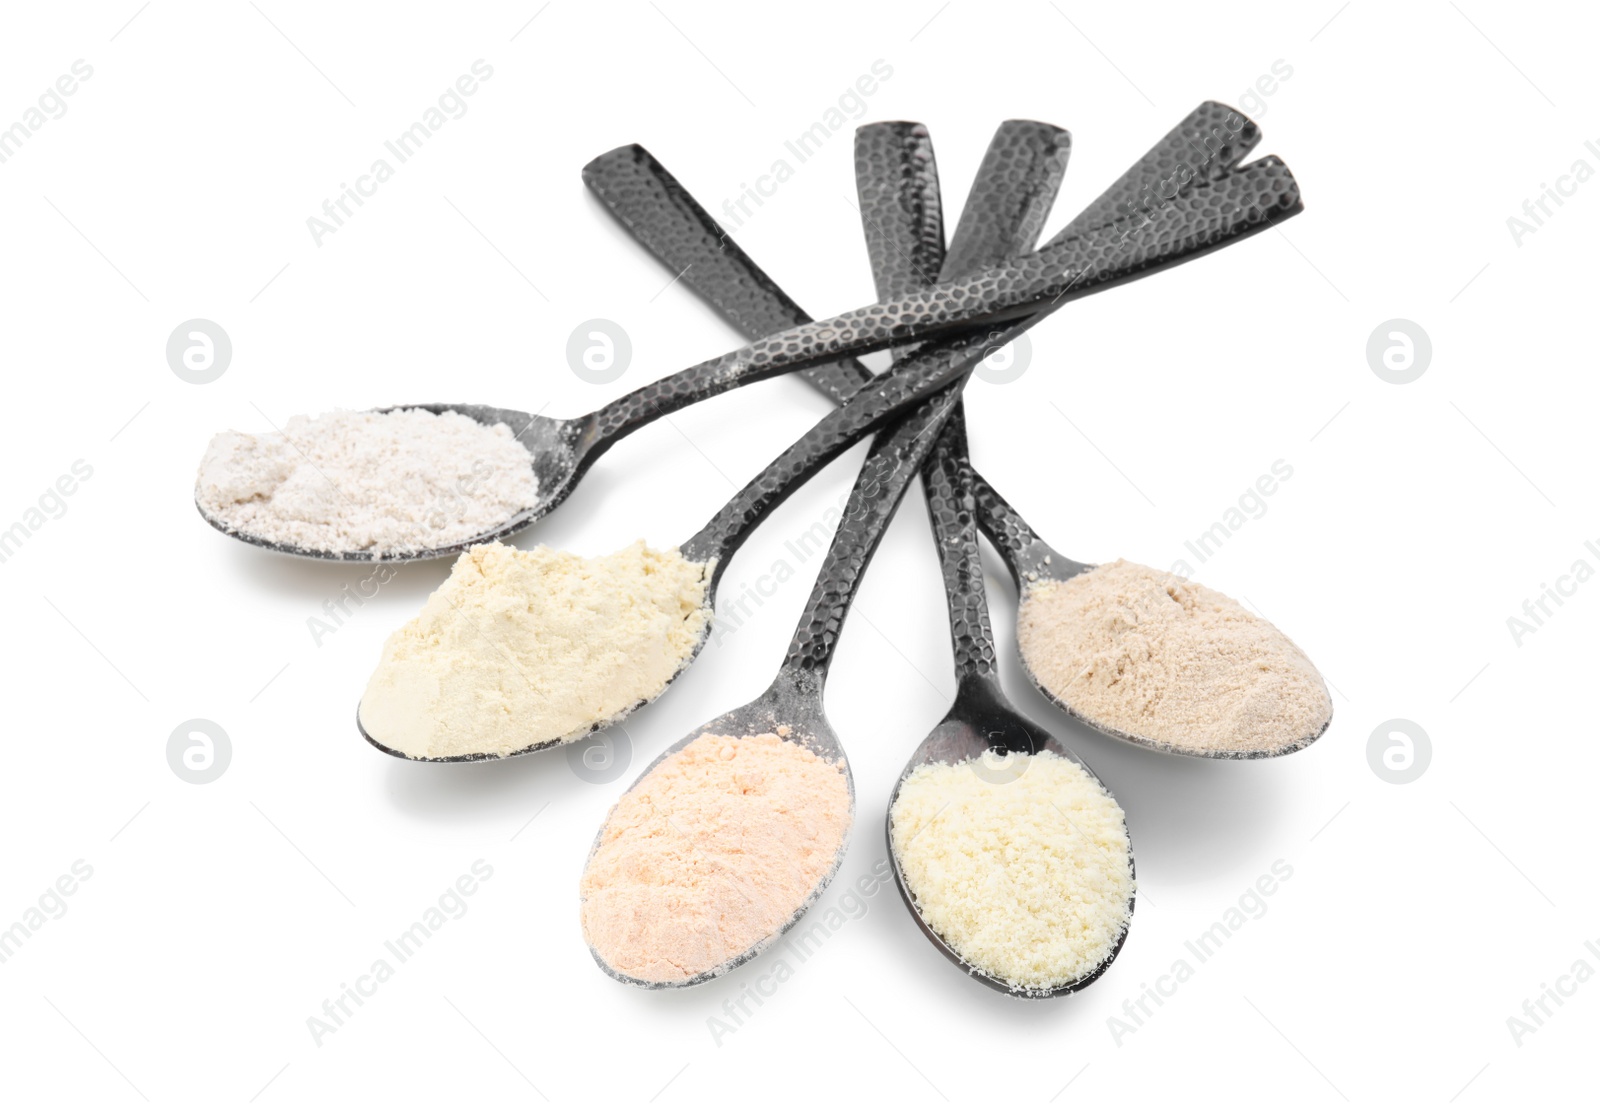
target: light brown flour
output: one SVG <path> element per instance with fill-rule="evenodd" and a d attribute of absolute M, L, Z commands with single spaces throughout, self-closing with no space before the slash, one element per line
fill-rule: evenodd
<path fill-rule="evenodd" d="M 755 949 L 788 921 L 830 871 L 852 819 L 850 792 L 841 767 L 771 733 L 740 738 L 709 734 L 700 736 L 644 776 L 611 810 L 581 880 L 581 924 L 588 943 L 613 972 L 646 982 L 683 982 Z"/>
<path fill-rule="evenodd" d="M 526 552 L 497 542 L 475 546 L 458 558 L 448 579 L 430 596 L 421 613 L 390 636 L 360 703 L 361 725 L 381 745 L 414 758 L 440 758 L 472 754 L 504 755 L 541 743 L 575 740 L 659 695 L 693 654 L 707 627 L 706 591 L 712 565 L 685 559 L 677 550 L 655 551 L 640 542 L 607 556 L 586 558 L 540 546 Z"/>
<path fill-rule="evenodd" d="M 1318 736 L 1331 718 L 1332 703 L 1322 679 L 1307 657 L 1278 629 L 1219 592 L 1161 571 L 1120 560 L 1094 568 L 1065 582 L 1040 582 L 1026 589 L 1018 618 L 1018 639 L 1025 665 L 1042 687 L 1092 724 L 1177 749 L 1247 755 L 1280 752 L 1301 746 Z"/>

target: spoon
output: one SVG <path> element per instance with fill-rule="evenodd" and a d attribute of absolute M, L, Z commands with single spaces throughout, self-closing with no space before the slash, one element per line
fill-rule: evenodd
<path fill-rule="evenodd" d="M 1045 989 L 1023 986 L 973 964 L 927 920 L 907 872 L 904 857 L 894 841 L 893 817 L 905 783 L 920 766 L 967 764 L 994 785 L 1008 784 L 1028 769 L 1029 758 L 1046 751 L 1072 762 L 1109 796 L 1110 792 L 1086 762 L 1050 733 L 1018 712 L 1008 701 L 1000 685 L 973 516 L 971 482 L 962 475 L 972 470 L 958 462 L 966 439 L 960 424 L 952 417 L 936 444 L 929 465 L 935 474 L 924 471 L 933 526 L 945 579 L 958 691 L 948 711 L 910 757 L 891 791 L 885 818 L 885 836 L 900 893 L 919 929 L 948 960 L 985 986 L 1024 1000 L 1064 996 L 1090 985 L 1104 973 L 1124 945 L 1128 928 L 1125 923 L 1105 957 L 1076 977 Z M 1125 905 L 1129 924 L 1134 910 L 1132 843 L 1128 852 L 1129 894 Z M 1002 753 L 1004 765 L 994 770 L 979 759 L 989 750 Z"/>
<path fill-rule="evenodd" d="M 844 749 L 826 717 L 823 690 L 838 636 L 860 581 L 897 506 L 959 396 L 960 381 L 922 403 L 896 425 L 876 438 L 850 495 L 805 610 L 773 683 L 756 699 L 705 724 L 667 749 L 640 774 L 627 793 L 638 787 L 661 765 L 701 736 L 712 735 L 742 739 L 770 733 L 808 750 L 841 770 L 849 796 L 849 817 L 854 819 L 855 789 Z M 590 937 L 590 903 L 582 897 L 586 937 L 599 968 L 618 981 L 653 989 L 689 987 L 713 979 L 749 961 L 800 920 L 825 889 L 840 866 L 849 841 L 847 827 L 828 866 L 791 914 L 772 930 L 761 933 L 725 961 L 706 964 L 694 974 L 680 980 L 657 980 L 630 975 L 605 959 Z M 609 813 L 586 862 L 585 882 L 611 819 Z"/>
<path fill-rule="evenodd" d="M 991 351 L 983 334 L 975 333 L 944 340 L 895 365 L 894 369 L 861 388 L 848 402 L 829 413 L 726 503 L 700 531 L 678 546 L 682 557 L 703 567 L 707 580 L 701 608 L 709 614 L 715 607 L 716 590 L 728 562 L 762 518 L 782 502 L 817 471 L 904 408 L 961 379 Z M 371 730 L 358 706 L 357 729 L 375 747 L 397 757 L 432 762 L 463 762 L 506 757 L 482 752 L 436 757 L 411 755 L 386 742 L 384 733 Z M 623 704 L 617 711 L 578 732 L 556 733 L 534 741 L 508 754 L 521 755 L 564 744 L 614 723 L 647 701 Z M 654 700 L 697 657 L 710 633 L 709 615 L 690 653 L 650 700 Z"/>
<path fill-rule="evenodd" d="M 901 165 L 882 151 L 897 149 L 901 129 L 915 124 L 882 124 L 857 130 L 857 173 L 864 234 L 880 301 L 896 298 L 937 279 L 950 280 L 1031 249 L 1059 187 L 1065 160 L 1066 132 L 1059 132 L 1062 155 L 1059 160 L 1030 147 L 1050 145 L 1049 126 L 1011 123 L 998 130 L 973 185 L 948 255 L 938 264 L 942 231 L 937 174 L 925 128 L 919 128 L 925 146 Z M 958 674 L 958 698 L 951 715 L 961 710 L 969 668 L 982 667 L 1002 710 L 989 714 L 997 732 L 1025 721 L 1006 701 L 993 677 L 993 650 L 977 546 L 977 521 L 991 531 L 1018 588 L 1018 624 L 1043 583 L 1060 583 L 1094 568 L 1056 554 L 991 487 L 983 486 L 979 506 L 976 475 L 967 452 L 963 412 L 958 405 L 924 467 L 924 486 L 946 584 Z M 1266 758 L 1303 749 L 1325 732 L 1332 717 L 1268 750 L 1182 745 L 1091 719 L 1048 686 L 1031 636 L 1018 638 L 1023 667 L 1039 692 L 1068 715 L 1106 735 L 1152 749 L 1209 758 Z M 1111 209 L 1104 197 L 1068 224 L 1069 233 Z M 1029 167 L 1035 171 L 1026 187 L 1012 184 Z"/>
<path fill-rule="evenodd" d="M 1255 124 L 1220 104 L 1206 104 L 1165 141 L 1159 174 L 1150 176 L 1141 200 L 1085 233 L 1058 235 L 1037 252 L 955 282 L 924 288 L 895 301 L 858 308 L 826 320 L 795 326 L 647 385 L 587 415 L 568 420 L 521 414 L 507 424 L 529 449 L 541 500 L 486 533 L 448 546 L 380 554 L 369 551 L 326 552 L 253 538 L 201 512 L 219 531 L 271 550 L 322 559 L 353 560 L 434 558 L 520 531 L 558 506 L 599 456 L 624 436 L 662 416 L 750 382 L 911 341 L 1046 313 L 1079 296 L 1197 256 L 1298 212 L 1301 204 L 1293 176 L 1280 160 L 1270 157 L 1241 168 L 1236 161 L 1259 137 Z M 424 409 L 482 416 L 484 407 L 428 405 Z M 1136 234 L 1141 247 L 1128 248 Z"/>
<path fill-rule="evenodd" d="M 1059 997 L 1086 987 L 1105 972 L 1126 941 L 1125 924 L 1105 957 L 1078 976 L 1044 989 L 1014 983 L 969 961 L 925 916 L 892 829 L 902 785 L 920 766 L 969 764 L 993 785 L 1009 783 L 1031 761 L 1023 757 L 1048 751 L 1071 761 L 1104 790 L 1093 770 L 1048 732 L 1019 713 L 1007 699 L 1000 684 L 986 600 L 972 486 L 976 476 L 968 462 L 963 409 L 956 404 L 921 472 L 946 592 L 958 693 L 950 708 L 908 760 L 891 793 L 885 816 L 885 836 L 899 891 L 918 928 L 950 962 L 986 986 L 1026 1000 Z M 875 127 L 857 130 L 857 161 L 862 220 L 878 294 L 886 300 L 933 279 L 958 277 L 964 268 L 988 266 L 1031 247 L 1054 200 L 1065 169 L 1067 133 L 1044 124 L 1009 123 L 997 131 L 972 187 L 948 253 L 939 266 L 929 267 L 940 250 L 925 243 L 939 240 L 938 185 L 931 152 L 919 161 L 931 179 L 890 171 L 893 166 L 871 152 L 884 144 Z M 978 760 L 990 749 L 1007 757 L 994 778 Z M 1130 842 L 1128 920 L 1133 914 L 1133 860 Z M 909 210 L 920 218 L 895 217 Z"/>
<path fill-rule="evenodd" d="M 1030 602 L 1038 597 L 1045 586 L 1062 583 L 1096 569 L 1096 565 L 1078 562 L 1055 551 L 991 486 L 974 484 L 974 501 L 977 520 L 1005 563 L 1018 591 L 1017 621 L 1021 623 Z M 1041 660 L 1019 643 L 1019 650 L 1027 676 L 1043 696 L 1064 712 L 1095 731 L 1132 745 L 1167 753 L 1208 759 L 1260 759 L 1280 757 L 1306 748 L 1320 738 L 1331 724 L 1331 709 L 1316 727 L 1287 735 L 1283 743 L 1266 749 L 1242 749 L 1233 747 L 1180 745 L 1145 733 L 1121 730 L 1090 718 L 1052 690 L 1040 679 Z M 1283 635 L 1262 618 L 1262 625 L 1276 635 Z M 970 468 L 959 457 L 953 463 Z"/>
<path fill-rule="evenodd" d="M 746 336 L 793 325 L 809 317 L 716 223 L 694 198 L 646 149 L 634 146 L 611 151 L 585 168 L 585 181 L 627 229 Z M 978 523 L 1007 563 L 1018 586 L 1019 613 L 1031 581 L 1063 581 L 1093 568 L 1056 554 L 986 480 L 972 470 Z M 1206 132 L 1207 121 L 1228 108 L 1205 103 L 1074 220 L 1073 226 L 1129 209 L 1150 192 L 1154 182 L 1171 176 L 1169 147 Z M 1269 752 L 1179 747 L 1149 736 L 1112 730 L 1088 720 L 1041 687 L 1046 698 L 1095 731 L 1142 747 L 1206 758 L 1260 758 L 1304 748 L 1328 726 L 1279 750 Z M 873 374 L 856 359 L 843 359 L 823 370 L 800 374 L 835 401 L 841 401 Z M 1033 664 L 1024 656 L 1024 666 L 1037 687 Z M 902 242 L 921 242 L 915 234 L 907 234 Z M 1253 123 L 1240 133 L 1256 134 Z M 888 227 L 893 220 L 882 218 L 878 225 Z"/>

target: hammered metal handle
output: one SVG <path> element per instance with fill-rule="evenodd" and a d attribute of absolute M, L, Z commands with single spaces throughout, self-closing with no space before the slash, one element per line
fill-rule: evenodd
<path fill-rule="evenodd" d="M 627 432 L 673 410 L 748 382 L 864 352 L 983 325 L 1008 322 L 1053 309 L 1078 296 L 1196 257 L 1291 215 L 1301 207 L 1293 174 L 1273 156 L 1233 170 L 1229 168 L 1259 137 L 1254 124 L 1218 105 L 1205 105 L 1165 138 L 1154 152 L 1161 171 L 1115 221 L 1078 233 L 1063 232 L 1038 252 L 952 283 L 938 284 L 887 303 L 878 303 L 777 333 L 638 390 L 591 415 L 584 444 L 594 456 Z"/>
<path fill-rule="evenodd" d="M 629 232 L 689 287 L 707 300 L 746 338 L 763 337 L 813 320 L 762 270 L 649 151 L 638 144 L 617 148 L 594 159 L 582 171 L 586 185 Z M 849 357 L 804 370 L 798 374 L 840 404 L 874 374 L 857 360 Z"/>
<path fill-rule="evenodd" d="M 963 408 L 959 402 L 943 427 L 923 470 L 925 494 L 945 588 L 955 671 L 958 680 L 971 676 L 989 679 L 997 676 L 996 653 L 987 600 L 976 524 L 973 468 L 967 461 L 967 441 Z"/>
<path fill-rule="evenodd" d="M 855 136 L 855 166 L 860 215 L 879 300 L 884 302 L 938 282 L 945 258 L 945 243 L 939 183 L 931 137 L 923 124 L 911 122 L 886 122 L 859 127 Z"/>
<path fill-rule="evenodd" d="M 1062 182 L 1070 149 L 1070 134 L 1049 124 L 1010 120 L 997 129 L 971 187 L 951 246 L 939 269 L 940 278 L 949 279 L 998 263 L 1034 247 Z M 968 461 L 964 415 L 959 403 L 945 424 L 921 473 L 945 589 L 955 671 L 958 678 L 996 678 L 997 667 L 975 520 L 974 471 Z M 880 299 L 892 298 L 931 281 L 927 266 L 911 263 L 906 245 L 872 248 L 873 228 L 892 225 L 877 208 L 889 205 L 883 194 L 894 182 L 867 178 L 884 170 L 883 161 L 857 156 L 857 166 L 864 230 Z M 901 176 L 898 186 L 913 193 L 905 204 L 912 207 L 938 185 Z M 858 130 L 858 151 L 864 135 L 876 128 Z"/>
<path fill-rule="evenodd" d="M 1031 120 L 1007 120 L 997 128 L 969 192 L 941 270 L 942 280 L 977 272 L 1034 249 L 1063 180 L 1071 148 L 1070 132 L 1050 124 Z M 1128 181 L 1131 174 L 1125 174 L 1118 184 Z"/>
<path fill-rule="evenodd" d="M 1050 554 L 1051 550 L 1021 515 L 987 482 L 973 480 L 974 506 L 978 523 L 1008 566 L 1019 589 L 1026 580 L 1026 573 L 1039 558 Z M 971 469 L 970 463 L 964 463 L 965 468 Z"/>
<path fill-rule="evenodd" d="M 645 147 L 633 145 L 615 149 L 592 160 L 583 170 L 584 183 L 635 238 L 746 337 L 756 337 L 812 320 L 728 234 L 680 183 Z M 874 377 L 870 369 L 852 357 L 798 373 L 839 404 Z M 988 504 L 1004 502 L 978 473 L 972 472 L 981 525 L 1004 555 L 1008 546 L 1003 538 L 1020 528 L 1036 541 L 1037 537 L 1012 510 L 985 511 Z M 1046 157 L 1033 166 L 1019 157 L 1015 167 L 1036 176 L 1031 188 L 1036 196 L 1045 196 L 1050 175 L 1059 176 L 1065 164 Z M 1007 121 L 1000 129 L 1020 143 L 1061 132 L 1046 124 Z M 966 210 L 957 228 L 957 257 L 963 241 L 980 242 L 986 236 L 968 228 Z M 1135 170 L 1118 182 L 1126 198 L 1134 197 L 1143 181 Z"/>
<path fill-rule="evenodd" d="M 593 161 L 584 169 L 585 182 L 637 239 L 750 338 L 809 321 L 809 317 L 746 254 L 658 161 L 640 146 L 617 148 Z M 1255 125 L 1223 105 L 1208 102 L 1198 107 L 1075 219 L 1063 234 L 1074 232 L 1096 220 L 1122 215 L 1129 235 L 1148 226 L 1150 209 L 1169 210 L 1175 205 L 1160 198 L 1188 183 L 1177 168 L 1197 163 L 1200 153 L 1185 159 L 1185 152 L 1204 151 L 1212 160 L 1199 160 L 1202 179 L 1214 179 L 1252 148 L 1260 136 Z M 873 374 L 854 358 L 847 357 L 801 372 L 804 377 L 840 403 Z M 1004 552 L 1018 519 L 1013 511 L 989 512 L 987 504 L 1003 500 L 997 495 L 979 493 L 979 524 Z M 1274 184 L 1277 206 L 1261 222 L 1289 217 L 1298 210 L 1298 194 L 1286 168 Z M 974 487 L 979 491 L 990 489 L 980 476 Z"/>
<path fill-rule="evenodd" d="M 790 495 L 805 480 L 860 439 L 892 419 L 900 410 L 964 376 L 992 350 L 984 334 L 970 334 L 935 345 L 896 365 L 894 370 L 866 385 L 850 401 L 832 411 L 731 498 L 701 530 L 679 547 L 686 558 L 699 562 L 716 561 L 715 576 L 720 576 L 721 570 L 758 521 Z"/>
<path fill-rule="evenodd" d="M 889 432 L 877 436 L 853 488 L 784 661 L 783 672 L 825 675 L 832 659 L 840 631 L 861 580 L 904 493 L 930 451 L 945 420 L 959 403 L 961 381 L 914 409 Z M 981 344 L 976 350 L 979 360 L 986 350 Z"/>

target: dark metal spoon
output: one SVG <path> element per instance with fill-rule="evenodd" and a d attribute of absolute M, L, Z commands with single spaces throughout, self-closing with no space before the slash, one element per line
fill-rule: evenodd
<path fill-rule="evenodd" d="M 893 835 L 893 818 L 902 785 L 919 767 L 932 764 L 971 764 L 989 750 L 1003 753 L 1014 770 L 1028 760 L 1009 758 L 1049 751 L 1073 762 L 1098 784 L 1100 780 L 1078 756 L 1012 706 L 1001 688 L 986 600 L 973 497 L 974 472 L 968 462 L 963 410 L 958 405 L 943 427 L 921 473 L 945 586 L 958 691 L 950 709 L 910 757 L 891 793 L 885 816 L 885 836 L 901 896 L 920 930 L 948 960 L 981 984 L 1019 998 L 1038 999 L 1065 995 L 1089 985 L 1106 971 L 1126 940 L 1126 925 L 1104 959 L 1076 978 L 1045 990 L 1017 985 L 968 961 L 926 918 Z M 898 124 L 862 128 L 857 134 L 857 173 L 863 225 L 878 295 L 887 300 L 931 279 L 959 277 L 963 266 L 982 267 L 1031 248 L 1052 205 L 1066 165 L 1067 133 L 1049 125 L 1012 123 L 1002 126 L 991 143 L 970 191 L 948 254 L 938 263 L 942 233 L 937 175 L 931 146 L 914 162 L 922 171 L 909 173 L 877 151 L 894 148 Z M 1125 907 L 1130 921 L 1135 903 L 1131 891 Z M 1012 779 L 1005 774 L 992 783 L 1004 784 Z M 1133 864 L 1130 842 L 1129 873 L 1132 886 Z"/>

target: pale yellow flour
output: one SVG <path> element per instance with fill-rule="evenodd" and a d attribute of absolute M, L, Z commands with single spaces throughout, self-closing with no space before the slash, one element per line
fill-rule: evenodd
<path fill-rule="evenodd" d="M 599 958 L 616 973 L 645 982 L 682 982 L 708 972 L 756 948 L 788 922 L 831 870 L 852 820 L 851 797 L 844 771 L 807 749 L 771 733 L 740 738 L 709 734 L 700 736 L 655 767 L 619 800 L 608 816 L 582 877 L 580 913 L 584 936 Z"/>
<path fill-rule="evenodd" d="M 1061 582 L 1043 582 L 1027 587 L 1018 617 L 1018 641 L 1025 665 L 1043 688 L 1092 724 L 1175 749 L 1237 755 L 1281 753 L 1307 744 L 1324 731 L 1333 707 L 1322 678 L 1305 654 L 1274 626 L 1217 591 L 1156 569 L 1118 560 Z"/>
<path fill-rule="evenodd" d="M 475 546 L 459 557 L 448 579 L 430 597 L 421 613 L 390 636 L 359 707 L 365 731 L 385 747 L 419 759 L 475 754 L 504 755 L 542 742 L 575 740 L 658 695 L 692 655 L 707 628 L 706 594 L 712 565 L 686 560 L 677 550 L 655 551 L 638 542 L 611 555 L 587 559 L 541 546 L 526 552 L 498 543 Z"/>
<path fill-rule="evenodd" d="M 1113 797 L 1072 760 L 1044 751 L 1028 757 L 1019 774 L 1016 758 L 986 751 L 981 762 L 921 764 L 901 783 L 890 817 L 891 840 L 906 883 L 925 922 L 967 963 L 1019 989 L 1054 989 L 1086 976 L 1110 957 L 1130 920 L 1134 890 L 1130 844 L 1122 810 Z"/>

